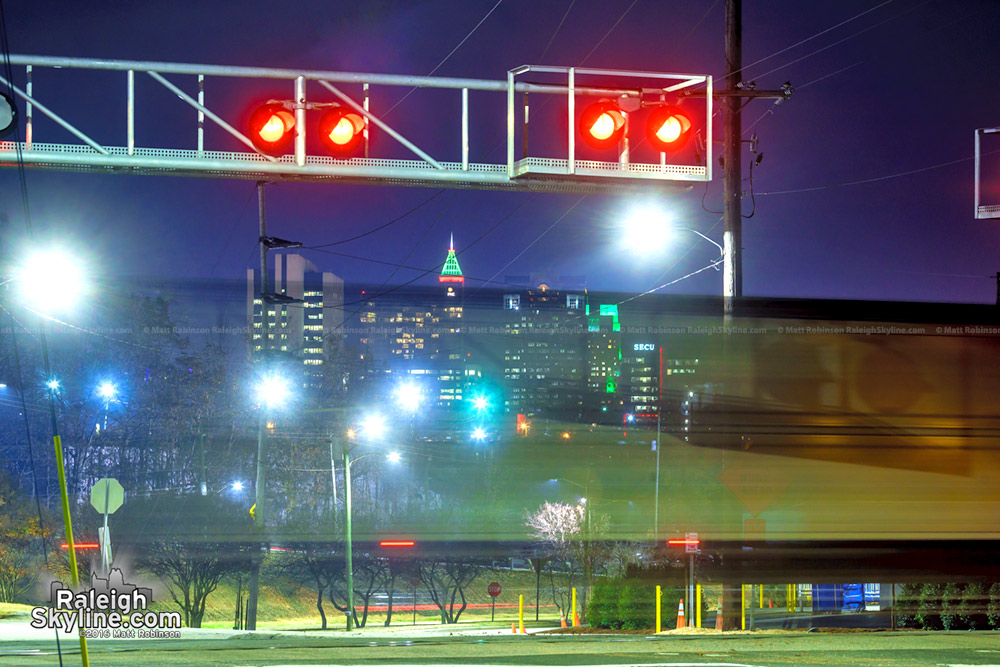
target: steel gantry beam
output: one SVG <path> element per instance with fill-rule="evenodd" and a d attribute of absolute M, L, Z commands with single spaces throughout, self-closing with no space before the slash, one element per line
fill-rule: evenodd
<path fill-rule="evenodd" d="M 271 180 L 360 183 L 476 189 L 586 193 L 661 192 L 712 179 L 712 81 L 710 76 L 581 68 L 525 66 L 509 71 L 505 80 L 492 80 L 155 62 L 11 55 L 16 81 L 0 80 L 5 87 L 9 84 L 26 109 L 24 143 L 0 142 L 0 166 L 15 166 L 17 147 L 26 166 L 59 170 Z M 631 161 L 627 141 L 613 161 L 581 159 L 573 136 L 580 97 L 632 100 L 635 107 L 693 90 L 705 93 L 694 105 L 703 132 L 696 164 L 671 164 L 663 153 L 656 162 Z M 238 122 L 207 102 L 214 79 L 255 80 L 273 88 L 277 80 L 287 86 L 288 99 L 281 101 L 296 114 L 296 135 L 288 154 L 277 156 L 260 153 Z M 82 130 L 93 118 L 75 118 L 56 109 L 69 107 L 58 84 L 39 80 L 39 73 L 56 69 L 71 72 L 120 72 L 123 76 L 125 113 L 108 112 L 108 117 L 125 117 L 120 146 L 99 142 L 94 136 L 114 136 L 118 130 L 103 125 L 98 132 Z M 453 119 L 429 124 L 428 136 L 409 136 L 371 107 L 370 89 L 385 87 L 432 89 L 458 92 Z M 527 118 L 519 125 L 514 101 L 516 93 L 558 96 L 567 102 L 568 138 L 562 143 L 562 156 L 517 155 L 514 149 L 519 133 L 527 133 Z M 178 101 L 178 110 L 193 109 L 197 114 L 177 113 L 176 124 L 191 124 L 191 146 L 151 146 L 136 135 L 137 72 L 163 87 Z M 365 118 L 365 157 L 342 158 L 308 152 L 306 110 L 335 104 L 350 108 Z M 495 163 L 470 161 L 470 91 L 497 93 L 495 109 L 506 107 L 505 128 L 496 128 L 506 135 L 506 161 Z M 388 138 L 380 145 L 411 152 L 417 159 L 369 156 L 369 125 Z M 75 142 L 39 141 L 36 111 L 70 135 Z M 454 155 L 436 155 L 428 146 L 442 130 L 454 132 Z M 105 78 L 90 94 L 112 105 L 122 98 L 122 90 Z M 206 148 L 205 121 L 221 129 L 219 146 Z M 546 79 L 545 83 L 518 80 L 530 72 Z M 429 109 L 426 118 L 439 118 L 441 110 Z M 479 120 L 480 125 L 497 122 L 493 115 Z M 352 97 L 351 85 L 363 91 Z M 23 71 L 25 86 L 18 85 Z"/>

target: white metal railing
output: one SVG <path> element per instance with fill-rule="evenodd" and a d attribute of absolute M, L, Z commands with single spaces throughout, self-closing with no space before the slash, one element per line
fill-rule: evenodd
<path fill-rule="evenodd" d="M 26 165 L 71 169 L 92 168 L 148 173 L 174 172 L 187 175 L 312 180 L 344 179 L 376 182 L 435 184 L 445 187 L 496 188 L 559 191 L 619 191 L 661 188 L 671 182 L 707 181 L 712 178 L 711 76 L 559 67 L 524 66 L 508 72 L 506 80 L 494 80 L 138 61 L 11 55 L 11 65 L 24 68 L 24 87 L 0 77 L 26 105 L 24 142 L 19 145 Z M 702 164 L 668 164 L 662 154 L 658 164 L 630 161 L 627 140 L 615 162 L 577 159 L 575 110 L 578 96 L 663 99 L 665 95 L 696 86 L 706 89 Z M 296 120 L 292 153 L 279 157 L 263 154 L 235 124 L 205 103 L 210 80 L 219 77 L 287 81 Z M 80 123 L 59 114 L 48 100 L 60 91 L 40 96 L 35 75 L 43 69 L 123 72 L 126 102 L 123 146 L 107 146 L 80 129 Z M 457 90 L 460 94 L 461 121 L 455 131 L 458 154 L 449 160 L 434 155 L 370 110 L 370 89 L 377 86 Z M 196 111 L 195 147 L 140 147 L 136 135 L 136 73 L 144 74 Z M 563 96 L 568 100 L 568 143 L 566 158 L 516 157 L 513 148 L 517 131 L 513 102 L 516 92 Z M 365 118 L 365 157 L 344 159 L 307 153 L 305 113 L 314 102 L 307 97 L 308 83 L 333 96 L 336 103 L 349 107 Z M 506 132 L 507 156 L 505 163 L 472 163 L 469 156 L 470 90 L 507 94 Z M 369 157 L 369 123 L 417 157 L 411 160 Z M 35 109 L 80 142 L 65 144 L 38 142 L 33 123 Z M 209 150 L 204 143 L 206 119 L 248 148 L 246 152 Z M 530 72 L 565 78 L 565 82 L 542 83 L 517 80 Z M 169 77 L 195 76 L 197 91 L 191 95 Z M 355 99 L 341 87 L 348 84 L 362 86 L 361 99 Z M 11 142 L 0 142 L 0 155 L 18 148 Z M 103 95 L 110 103 L 119 98 L 112 89 Z"/>

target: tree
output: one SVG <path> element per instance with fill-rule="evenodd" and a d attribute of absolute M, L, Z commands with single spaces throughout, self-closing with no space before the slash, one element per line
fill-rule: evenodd
<path fill-rule="evenodd" d="M 226 575 L 248 569 L 253 558 L 260 557 L 259 539 L 254 533 L 249 516 L 237 506 L 216 496 L 202 496 L 193 494 L 152 499 L 137 498 L 125 504 L 115 516 L 112 532 L 119 544 L 116 559 L 123 553 L 130 554 L 138 567 L 158 577 L 165 585 L 173 601 L 181 609 L 186 627 L 201 627 L 207 599 Z"/>
<path fill-rule="evenodd" d="M 40 518 L 32 501 L 14 484 L 9 476 L 0 469 L 0 602 L 15 602 L 34 585 L 43 569 L 43 540 L 50 540 L 53 534 L 53 519 L 47 512 Z"/>
<path fill-rule="evenodd" d="M 487 560 L 456 557 L 440 557 L 419 561 L 417 565 L 419 578 L 429 593 L 432 600 L 439 610 L 443 624 L 455 624 L 468 605 L 464 590 L 488 567 Z"/>

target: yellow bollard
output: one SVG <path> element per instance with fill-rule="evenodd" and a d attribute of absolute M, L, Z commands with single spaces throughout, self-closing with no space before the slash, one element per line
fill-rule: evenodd
<path fill-rule="evenodd" d="M 758 586 L 759 609 L 763 609 L 764 607 L 763 586 L 762 584 Z"/>
<path fill-rule="evenodd" d="M 519 597 L 519 630 L 520 634 L 524 634 L 524 597 L 522 593 Z"/>
<path fill-rule="evenodd" d="M 575 586 L 572 589 L 572 602 L 570 624 L 571 627 L 575 627 L 577 617 L 576 613 L 577 607 L 577 592 Z"/>
<path fill-rule="evenodd" d="M 700 584 L 696 584 L 696 593 L 695 616 L 696 622 L 694 627 L 701 628 L 702 626 L 702 620 L 701 616 L 702 612 L 702 588 Z"/>
<path fill-rule="evenodd" d="M 746 584 L 741 584 L 741 629 L 746 631 Z"/>
<path fill-rule="evenodd" d="M 662 594 L 661 586 L 657 584 L 655 591 L 655 629 L 656 633 L 660 633 L 662 629 L 661 604 Z"/>

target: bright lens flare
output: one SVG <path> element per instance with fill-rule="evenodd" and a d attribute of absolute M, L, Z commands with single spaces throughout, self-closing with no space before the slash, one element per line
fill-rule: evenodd
<path fill-rule="evenodd" d="M 369 438 L 378 438 L 385 432 L 385 422 L 381 416 L 372 414 L 366 417 L 362 422 L 360 430 L 363 436 Z"/>
<path fill-rule="evenodd" d="M 399 387 L 396 392 L 396 397 L 401 407 L 410 412 L 415 412 L 422 401 L 422 394 L 419 387 L 411 383 L 407 383 Z"/>
<path fill-rule="evenodd" d="M 663 251 L 667 246 L 671 238 L 672 223 L 665 211 L 653 206 L 641 206 L 634 209 L 628 214 L 623 223 L 623 234 L 625 247 L 632 251 L 645 255 L 651 255 Z"/>
<path fill-rule="evenodd" d="M 354 137 L 355 131 L 354 125 L 347 117 L 343 117 L 339 121 L 329 133 L 330 140 L 336 144 L 340 145 L 344 145 L 351 141 Z"/>
<path fill-rule="evenodd" d="M 590 132 L 593 137 L 599 140 L 605 140 L 612 136 L 616 129 L 615 121 L 609 113 L 605 112 L 598 117 L 591 127 Z"/>
<path fill-rule="evenodd" d="M 275 376 L 267 376 L 257 387 L 257 391 L 258 399 L 269 407 L 276 407 L 281 405 L 287 401 L 290 395 L 290 391 L 287 382 L 282 378 Z"/>
<path fill-rule="evenodd" d="M 483 428 L 476 428 L 472 434 L 473 439 L 481 441 L 485 439 L 486 433 Z"/>
<path fill-rule="evenodd" d="M 387 453 L 386 459 L 391 463 L 397 463 L 401 460 L 401 456 L 399 452 L 394 452 Z"/>
<path fill-rule="evenodd" d="M 32 253 L 19 268 L 16 273 L 17 288 L 22 300 L 28 307 L 48 314 L 65 311 L 75 304 L 83 294 L 85 282 L 84 273 L 80 265 L 72 255 L 60 249 L 51 249 Z"/>
<path fill-rule="evenodd" d="M 114 398 L 116 392 L 116 388 L 112 383 L 108 382 L 104 382 L 98 387 L 98 391 L 99 395 L 103 398 L 108 399 Z"/>

